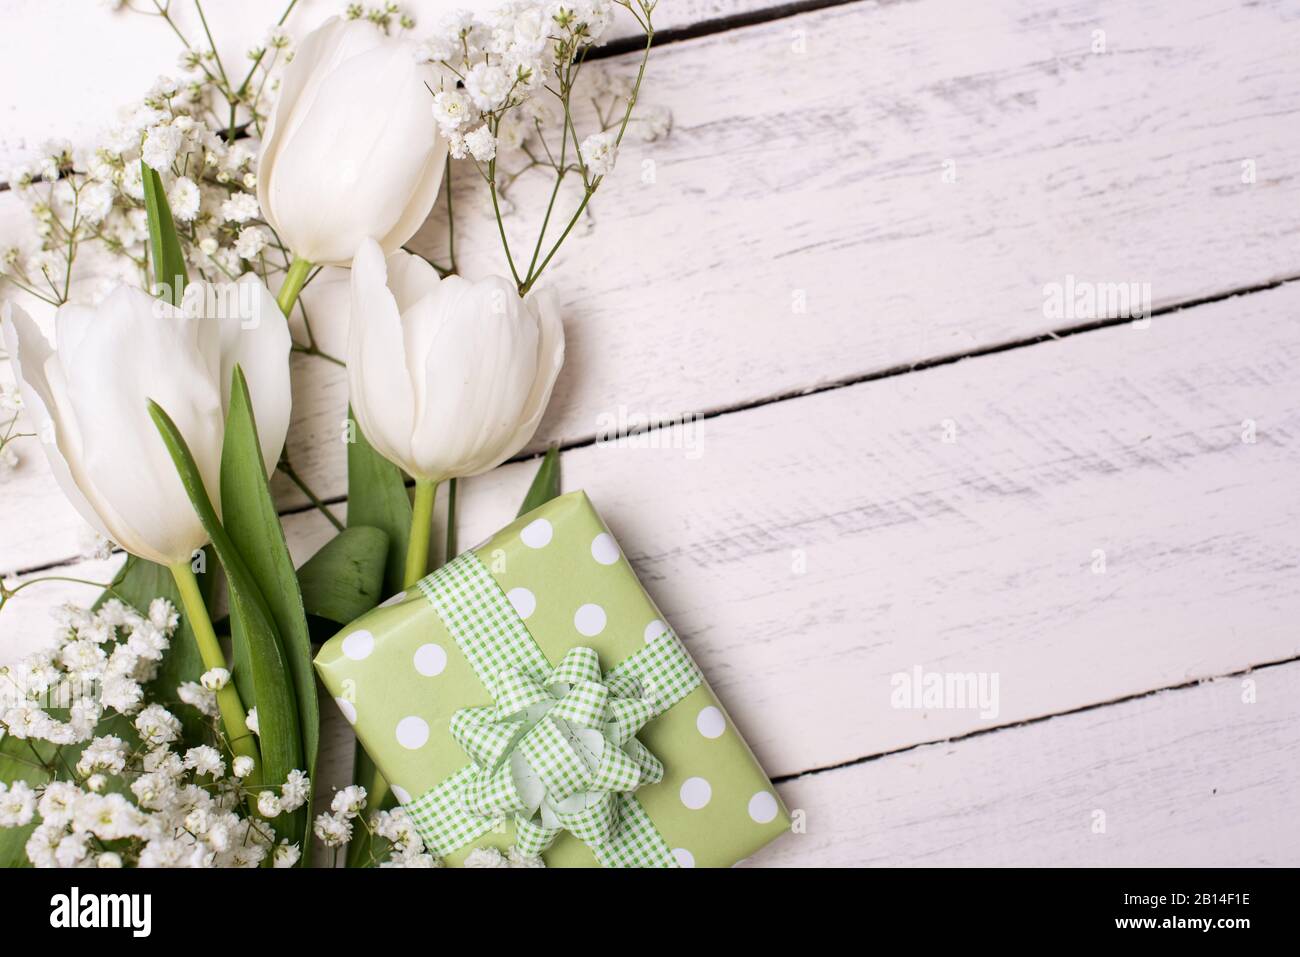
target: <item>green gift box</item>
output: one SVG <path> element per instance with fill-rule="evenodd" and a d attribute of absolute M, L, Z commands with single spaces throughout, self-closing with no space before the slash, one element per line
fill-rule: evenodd
<path fill-rule="evenodd" d="M 541 855 L 548 866 L 729 866 L 747 857 L 789 828 L 789 813 L 730 718 L 642 586 L 583 491 L 549 501 L 347 627 L 323 646 L 315 662 L 323 682 L 432 850 L 457 866 L 478 846 Z"/>

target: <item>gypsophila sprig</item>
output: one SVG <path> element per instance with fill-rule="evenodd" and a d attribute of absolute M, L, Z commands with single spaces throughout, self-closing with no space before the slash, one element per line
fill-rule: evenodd
<path fill-rule="evenodd" d="M 25 846 L 26 858 L 36 867 L 257 867 L 271 857 L 275 866 L 293 866 L 301 859 L 301 848 L 277 839 L 266 819 L 303 807 L 311 784 L 303 772 L 294 770 L 279 789 L 257 785 L 253 759 L 232 756 L 215 718 L 214 692 L 195 684 L 211 741 L 180 750 L 182 723 L 167 702 L 151 701 L 149 687 L 178 624 L 178 613 L 166 599 L 155 599 L 145 615 L 113 598 L 94 611 L 67 604 L 59 610 L 57 639 L 52 647 L 0 670 L 0 733 L 31 743 L 32 764 L 46 783 L 0 783 L 0 828 L 35 826 Z M 229 679 L 211 672 L 203 677 L 209 685 Z"/>
<path fill-rule="evenodd" d="M 472 161 L 488 188 L 507 263 L 521 297 L 531 289 L 581 217 L 603 179 L 613 171 L 620 144 L 630 125 L 653 39 L 653 0 L 515 0 L 489 10 L 471 13 L 460 10 L 443 18 L 421 47 L 422 58 L 441 67 L 441 85 L 431 91 L 431 112 L 453 159 Z M 646 37 L 636 78 L 618 84 L 601 75 L 587 92 L 600 127 L 581 137 L 576 116 L 579 81 L 589 49 L 601 44 L 613 21 L 616 6 L 629 11 Z M 548 169 L 554 178 L 554 186 L 528 261 L 515 257 L 502 219 L 513 210 L 505 191 L 524 171 Z M 580 199 L 555 238 L 548 234 L 562 183 L 575 178 L 581 181 Z M 657 135 L 667 132 L 668 124 L 661 114 L 646 130 Z M 502 162 L 506 153 L 523 155 L 510 172 Z"/>

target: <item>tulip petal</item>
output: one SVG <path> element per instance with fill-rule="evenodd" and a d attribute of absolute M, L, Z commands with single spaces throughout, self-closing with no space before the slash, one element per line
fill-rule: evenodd
<path fill-rule="evenodd" d="M 430 120 L 428 86 L 436 81 L 431 67 L 416 60 L 414 43 L 390 40 L 382 46 L 348 57 L 319 78 L 311 102 L 298 104 L 275 148 L 267 178 L 268 213 L 281 237 L 297 255 L 317 263 L 346 264 L 363 237 L 382 237 L 391 249 L 405 242 L 428 214 L 437 190 L 441 159 L 446 147 Z"/>
<path fill-rule="evenodd" d="M 221 332 L 219 371 L 223 410 L 229 410 L 233 371 L 236 363 L 242 368 L 248 384 L 262 453 L 268 476 L 274 471 L 283 449 L 289 425 L 292 401 L 289 368 L 289 356 L 292 343 L 285 320 L 274 297 L 254 274 L 248 272 L 238 280 L 240 312 L 236 314 L 226 311 L 206 319 L 218 324 Z"/>
<path fill-rule="evenodd" d="M 164 445 L 148 413 L 147 402 L 152 398 L 170 414 L 189 444 L 212 498 L 217 499 L 219 457 L 223 425 L 220 390 L 214 379 L 214 368 L 201 349 L 202 320 L 186 315 L 137 289 L 123 286 L 101 303 L 78 348 L 64 361 L 69 407 L 81 431 L 83 446 L 79 483 L 90 498 L 111 503 L 117 514 L 113 521 L 104 516 L 120 545 L 143 557 L 166 565 L 187 559 L 207 539 Z"/>
<path fill-rule="evenodd" d="M 516 431 L 536 375 L 539 327 L 524 310 L 513 285 L 497 276 L 473 284 L 459 296 L 441 296 L 437 307 L 442 314 L 437 337 L 430 351 L 425 370 L 427 395 L 418 412 L 413 442 L 413 455 L 424 467 L 462 476 L 479 474 L 518 451 L 505 445 Z"/>
<path fill-rule="evenodd" d="M 274 211 L 274 199 L 270 186 L 280 145 L 292 134 L 315 101 L 322 79 L 339 64 L 382 43 L 382 35 L 368 24 L 357 21 L 346 21 L 336 16 L 330 18 L 302 39 L 282 77 L 280 92 L 263 137 L 258 168 L 261 172 L 258 183 L 259 204 L 271 225 L 283 236 L 279 220 Z"/>
<path fill-rule="evenodd" d="M 550 289 L 543 289 L 533 293 L 525 303 L 525 307 L 536 314 L 541 336 L 538 351 L 538 366 L 532 389 L 515 432 L 505 446 L 510 452 L 486 468 L 491 469 L 525 446 L 535 433 L 549 402 L 553 388 L 564 360 L 565 348 L 563 325 L 556 300 Z"/>
<path fill-rule="evenodd" d="M 70 503 L 86 522 L 105 538 L 118 540 L 100 513 L 114 514 L 101 502 L 92 503 L 79 486 L 72 463 L 79 463 L 82 443 L 75 419 L 66 414 L 66 406 L 59 401 L 63 391 L 63 375 L 59 360 L 35 323 L 23 309 L 15 304 L 5 303 L 0 308 L 0 325 L 3 329 L 4 341 L 24 403 L 26 416 L 39 435 L 45 431 L 47 421 L 53 427 L 53 442 L 41 434 L 41 442 L 52 473 Z"/>
<path fill-rule="evenodd" d="M 409 470 L 414 406 L 411 380 L 406 367 L 402 325 L 396 302 L 388 289 L 385 258 L 377 242 L 368 238 L 360 244 L 353 258 L 348 358 L 347 362 L 351 402 L 358 424 L 373 447 L 388 460 Z"/>

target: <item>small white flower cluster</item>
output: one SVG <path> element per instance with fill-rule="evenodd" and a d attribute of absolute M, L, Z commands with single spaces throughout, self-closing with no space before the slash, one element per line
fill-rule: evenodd
<path fill-rule="evenodd" d="M 515 847 L 511 847 L 506 855 L 494 848 L 479 848 L 471 851 L 463 865 L 468 868 L 544 868 L 545 864 L 540 857 L 524 857 Z"/>
<path fill-rule="evenodd" d="M 72 267 L 83 247 L 102 253 L 88 270 L 98 282 L 86 284 L 77 293 L 93 299 L 114 281 L 144 281 L 148 235 L 141 162 L 159 173 L 189 266 L 208 280 L 232 279 L 255 266 L 272 237 L 262 224 L 256 195 L 256 145 L 237 140 L 234 123 L 214 112 L 213 102 L 224 102 L 210 51 L 187 50 L 181 59 L 183 78 L 160 77 L 140 101 L 126 108 L 94 149 L 76 150 L 62 140 L 49 143 L 1 177 L 27 205 L 34 227 L 34 244 L 0 250 L 0 277 L 26 292 L 57 305 L 72 296 Z M 241 102 L 251 125 L 259 124 L 270 108 L 271 83 L 258 82 Z M 288 62 L 287 38 L 278 30 L 266 41 L 276 56 L 262 56 L 258 63 L 269 71 L 273 62 Z"/>
<path fill-rule="evenodd" d="M 390 811 L 379 811 L 368 825 L 362 814 L 367 804 L 367 793 L 364 787 L 353 785 L 338 791 L 331 802 L 331 812 L 317 816 L 314 826 L 314 834 L 326 847 L 337 848 L 349 842 L 353 836 L 355 822 L 359 823 L 373 834 L 386 839 L 390 847 L 390 856 L 377 862 L 380 867 L 399 868 L 428 868 L 441 867 L 441 861 L 427 852 L 421 839 L 405 811 L 399 807 Z"/>
<path fill-rule="evenodd" d="M 69 604 L 59 608 L 60 634 L 56 646 L 33 654 L 12 666 L 0 667 L 0 732 L 19 739 L 35 739 L 59 745 L 76 745 L 90 740 L 107 709 L 129 716 L 143 708 L 145 697 L 144 685 L 153 679 L 179 618 L 173 606 L 164 599 L 154 599 L 146 616 L 113 598 L 93 612 Z M 61 719 L 51 714 L 47 707 L 66 715 Z"/>
<path fill-rule="evenodd" d="M 15 667 L 0 669 L 0 734 L 31 741 L 36 755 L 40 741 L 56 747 L 46 770 L 58 778 L 36 786 L 21 780 L 0 784 L 0 827 L 25 827 L 37 822 L 24 848 L 30 862 L 37 867 L 257 867 L 270 855 L 275 866 L 294 866 L 300 857 L 300 847 L 278 840 L 265 819 L 303 807 L 311 795 L 307 775 L 294 770 L 281 788 L 252 790 L 244 782 L 254 770 L 253 758 L 238 756 L 230 764 L 213 743 L 183 748 L 181 720 L 161 703 L 147 701 L 145 686 L 153 677 L 178 623 L 177 611 L 165 599 L 154 599 L 146 616 L 113 599 L 93 612 L 71 606 L 62 608 L 60 639 L 52 650 L 31 656 Z M 215 712 L 215 690 L 231 677 L 224 669 L 213 669 L 178 693 L 198 703 L 206 715 Z M 74 764 L 59 749 L 84 744 Z M 249 812 L 248 804 L 255 796 L 258 816 Z M 213 741 L 222 742 L 214 724 Z"/>
<path fill-rule="evenodd" d="M 516 148 L 526 142 L 537 123 L 551 120 L 550 110 L 533 95 L 543 89 L 549 78 L 568 71 L 581 50 L 600 43 L 613 20 L 614 0 L 513 0 L 493 9 L 472 13 L 462 10 L 444 17 L 421 48 L 420 58 L 441 67 L 442 84 L 433 96 L 432 113 L 455 158 L 473 157 L 478 163 L 492 160 L 500 148 Z"/>

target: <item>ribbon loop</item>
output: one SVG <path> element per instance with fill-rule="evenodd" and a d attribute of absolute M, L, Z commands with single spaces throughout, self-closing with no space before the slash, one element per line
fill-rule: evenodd
<path fill-rule="evenodd" d="M 506 667 L 495 676 L 494 706 L 462 709 L 452 717 L 452 734 L 474 763 L 462 793 L 462 806 L 473 814 L 496 817 L 513 812 L 520 849 L 539 854 L 564 829 L 593 846 L 603 843 L 616 831 L 623 796 L 663 778 L 663 765 L 634 736 L 659 710 L 657 701 L 645 696 L 650 684 L 631 668 L 618 675 L 602 676 L 596 650 L 577 646 L 540 682 L 518 667 Z"/>

